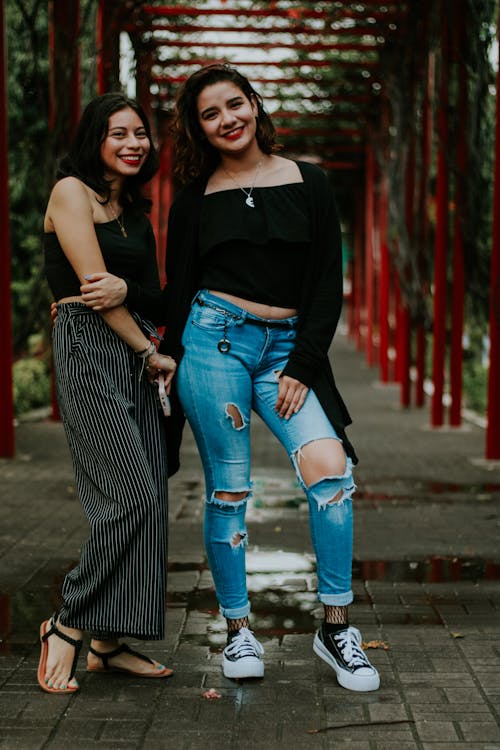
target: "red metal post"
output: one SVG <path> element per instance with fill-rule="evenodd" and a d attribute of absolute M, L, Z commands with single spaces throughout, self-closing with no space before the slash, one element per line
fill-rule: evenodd
<path fill-rule="evenodd" d="M 15 455 L 12 367 L 12 344 L 10 274 L 10 236 L 9 211 L 8 158 L 6 72 L 7 67 L 6 53 L 5 3 L 0 4 L 0 148 L 4 156 L 0 161 L 0 319 L 2 330 L 2 347 L 4 354 L 0 359 L 0 456 L 10 458 Z"/>
<path fill-rule="evenodd" d="M 367 365 L 371 366 L 375 364 L 374 347 L 374 326 L 375 304 L 375 278 L 374 255 L 374 192 L 375 160 L 372 146 L 368 144 L 366 152 L 365 199 L 365 296 L 366 318 L 366 334 L 365 345 Z"/>
<path fill-rule="evenodd" d="M 448 191 L 449 185 L 447 160 L 448 142 L 448 76 L 449 72 L 448 45 L 448 14 L 445 2 L 442 17 L 440 78 L 439 93 L 437 172 L 434 282 L 433 297 L 434 304 L 433 347 L 433 365 L 432 372 L 434 388 L 431 407 L 431 423 L 433 427 L 442 426 L 444 419 L 443 399 L 444 385 L 444 374 L 446 343 L 446 316 L 447 306 L 446 302 L 447 290 L 446 270 L 448 237 Z"/>
<path fill-rule="evenodd" d="M 400 306 L 398 324 L 398 337 L 399 381 L 401 386 L 400 395 L 400 405 L 407 408 L 410 404 L 410 375 L 409 371 L 410 367 L 411 343 L 411 337 L 410 316 L 408 307 L 406 303 L 402 302 Z"/>
<path fill-rule="evenodd" d="M 344 290 L 344 301 L 347 302 L 346 320 L 347 324 L 347 334 L 349 338 L 354 339 L 355 335 L 355 310 L 354 299 L 355 277 L 355 264 L 354 249 L 353 247 L 352 254 L 347 263 L 346 272 L 347 283 L 349 288 L 348 297 Z"/>
<path fill-rule="evenodd" d="M 403 378 L 404 346 L 404 334 L 405 330 L 403 314 L 403 302 L 401 288 L 400 273 L 398 268 L 394 266 L 393 275 L 393 289 L 394 293 L 393 297 L 395 326 L 394 343 L 395 353 L 394 380 L 400 384 Z"/>
<path fill-rule="evenodd" d="M 433 121 L 431 104 L 434 94 L 434 53 L 430 52 L 428 57 L 426 74 L 427 84 L 425 89 L 422 110 L 421 157 L 421 169 L 419 186 L 418 209 L 419 233 L 419 262 L 423 280 L 425 276 L 424 261 L 426 254 L 426 248 L 429 236 L 428 187 L 431 161 Z M 425 400 L 425 394 L 424 389 L 426 370 L 425 362 L 427 345 L 425 328 L 423 322 L 418 322 L 416 334 L 416 377 L 415 402 L 417 407 L 423 407 Z"/>
<path fill-rule="evenodd" d="M 153 202 L 150 218 L 155 235 L 157 247 L 157 259 L 161 282 L 163 286 L 166 281 L 165 271 L 166 247 L 168 216 L 174 193 L 172 177 L 173 154 L 172 141 L 168 131 L 168 121 L 159 122 L 158 132 L 159 148 L 159 159 L 160 165 L 159 170 L 151 182 L 151 195 Z"/>
<path fill-rule="evenodd" d="M 389 382 L 389 356 L 390 334 L 390 262 L 388 240 L 388 177 L 384 170 L 381 179 L 379 205 L 380 251 L 380 273 L 379 296 L 379 339 L 380 343 L 379 354 L 380 378 L 383 383 Z"/>
<path fill-rule="evenodd" d="M 172 177 L 173 155 L 173 148 L 171 138 L 165 134 L 163 138 L 160 153 L 160 212 L 159 235 L 159 241 L 157 252 L 161 281 L 162 285 L 166 282 L 165 271 L 166 248 L 168 217 L 169 212 L 173 199 L 173 184 Z"/>
<path fill-rule="evenodd" d="M 155 123 L 152 120 L 152 107 L 151 103 L 152 99 L 150 87 L 150 80 L 151 72 L 154 62 L 152 53 L 150 49 L 141 50 L 140 53 L 137 52 L 138 44 L 135 45 L 137 58 L 136 63 L 136 97 L 144 110 L 146 115 L 150 121 L 153 129 Z"/>
<path fill-rule="evenodd" d="M 60 155 L 68 150 L 80 117 L 81 99 L 80 61 L 78 38 L 80 31 L 80 9 L 79 0 L 65 3 L 49 0 L 49 42 L 50 76 L 49 126 L 57 135 L 57 150 Z M 51 395 L 52 419 L 57 422 L 60 418 L 55 389 L 54 377 L 52 369 L 51 384 Z"/>
<path fill-rule="evenodd" d="M 486 459 L 500 459 L 500 316 L 500 68 L 497 73 L 496 92 L 495 163 L 493 209 L 493 229 L 491 263 L 490 310 L 490 363 L 488 381 L 488 405 L 487 412 L 488 424 L 486 434 Z M 500 10 L 497 29 L 500 37 Z"/>
<path fill-rule="evenodd" d="M 149 192 L 152 202 L 152 206 L 149 218 L 152 226 L 156 241 L 157 249 L 157 253 L 158 251 L 160 239 L 160 175 L 158 170 L 152 179 L 149 185 Z M 161 266 L 159 266 L 160 273 L 162 271 Z"/>
<path fill-rule="evenodd" d="M 70 143 L 80 116 L 80 97 L 81 93 L 80 76 L 80 60 L 78 39 L 80 31 L 80 7 L 79 0 L 71 0 L 67 2 L 57 2 L 57 0 L 49 0 L 49 46 L 50 68 L 50 102 L 49 125 L 51 129 L 57 128 L 59 152 L 65 151 Z"/>
<path fill-rule="evenodd" d="M 97 11 L 96 28 L 97 60 L 97 93 L 100 94 L 119 89 L 119 42 L 118 9 L 116 0 L 99 0 Z"/>
<path fill-rule="evenodd" d="M 464 47 L 466 43 L 464 10 L 463 6 L 457 5 L 455 9 L 456 19 L 455 23 L 454 56 L 457 67 L 458 89 L 457 94 L 458 100 L 457 105 L 459 126 L 457 130 L 456 155 L 455 202 L 453 249 L 453 269 L 450 368 L 450 389 L 451 399 L 449 421 L 451 426 L 461 426 L 462 388 L 463 336 L 465 281 L 463 224 L 465 212 L 466 188 L 468 151 L 467 146 L 467 67 L 465 63 Z"/>
<path fill-rule="evenodd" d="M 410 407 L 410 376 L 411 354 L 411 336 L 410 313 L 407 301 L 402 299 L 399 321 L 400 331 L 399 339 L 400 349 L 399 353 L 400 371 L 400 405 L 404 407 Z M 414 209 L 415 187 L 415 169 L 416 151 L 415 135 L 411 132 L 405 180 L 405 207 L 408 241 L 413 247 L 414 239 Z"/>
<path fill-rule="evenodd" d="M 361 351 L 363 346 L 364 304 L 364 282 L 365 278 L 364 269 L 364 228 L 363 215 L 364 211 L 363 202 L 363 190 L 358 190 L 355 204 L 354 253 L 355 257 L 354 274 L 353 300 L 354 310 L 354 323 L 355 329 L 354 334 L 357 351 Z"/>

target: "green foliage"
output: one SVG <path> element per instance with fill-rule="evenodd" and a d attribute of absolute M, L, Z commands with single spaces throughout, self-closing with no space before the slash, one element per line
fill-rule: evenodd
<path fill-rule="evenodd" d="M 463 370 L 463 380 L 464 402 L 467 407 L 481 414 L 485 414 L 487 406 L 487 398 L 488 370 L 476 359 L 465 360 Z"/>
<path fill-rule="evenodd" d="M 495 106 L 494 75 L 490 59 L 490 53 L 496 34 L 497 0 L 467 0 L 467 41 L 465 49 L 465 59 L 468 75 L 467 141 L 468 157 L 466 174 L 454 178 L 463 180 L 466 203 L 463 220 L 465 251 L 467 306 L 470 313 L 469 322 L 471 327 L 485 328 L 489 314 L 490 277 L 491 269 L 492 204 L 495 141 Z M 456 121 L 455 128 L 463 128 L 463 123 Z"/>
<path fill-rule="evenodd" d="M 465 406 L 483 415 L 486 414 L 487 407 L 488 355 L 488 350 L 487 324 L 485 320 L 481 321 L 478 310 L 469 310 L 472 306 L 470 301 L 466 308 L 466 316 L 467 322 L 465 330 L 465 340 L 463 366 L 463 401 Z"/>
<path fill-rule="evenodd" d="M 14 408 L 16 417 L 38 407 L 47 406 L 50 402 L 51 394 L 50 371 L 48 365 L 43 359 L 32 357 L 26 357 L 19 360 L 15 363 L 13 368 L 14 400 Z"/>
<path fill-rule="evenodd" d="M 48 340 L 49 321 L 48 308 L 51 298 L 44 276 L 42 245 L 43 217 L 56 166 L 57 145 L 49 127 L 49 56 L 48 37 L 49 21 L 47 0 L 6 0 L 8 96 L 9 162 L 12 300 L 13 334 L 14 351 L 17 356 L 25 352 L 28 338 L 32 333 L 43 333 Z M 82 90 L 84 102 L 95 94 L 95 17 L 98 0 L 87 0 L 81 3 L 82 30 L 81 47 Z M 67 122 L 61 122 L 55 133 L 67 127 Z"/>
<path fill-rule="evenodd" d="M 41 307 L 47 305 L 47 290 L 42 281 L 42 266 L 41 239 L 42 219 L 49 182 L 48 161 L 51 153 L 48 129 L 48 4 L 39 0 L 26 5 L 19 0 L 7 0 L 6 5 L 8 64 L 8 106 L 10 193 L 11 263 L 14 349 L 18 353 L 25 348 L 27 336 L 34 330 L 40 330 Z"/>

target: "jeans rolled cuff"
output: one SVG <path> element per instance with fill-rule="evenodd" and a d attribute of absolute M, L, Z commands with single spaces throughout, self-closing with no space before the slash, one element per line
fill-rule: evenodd
<path fill-rule="evenodd" d="M 226 608 L 220 605 L 219 609 L 221 614 L 227 619 L 238 619 L 246 617 L 250 614 L 251 607 L 249 601 L 245 606 L 238 608 Z"/>
<path fill-rule="evenodd" d="M 353 594 L 352 590 L 345 593 L 339 594 L 326 594 L 318 593 L 318 597 L 319 601 L 328 606 L 346 606 L 352 603 L 353 599 Z"/>

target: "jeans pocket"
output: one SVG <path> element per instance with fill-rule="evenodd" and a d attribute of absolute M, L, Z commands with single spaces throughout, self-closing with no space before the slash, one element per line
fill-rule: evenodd
<path fill-rule="evenodd" d="M 195 306 L 191 313 L 191 324 L 201 329 L 209 331 L 223 331 L 237 324 L 238 318 L 230 313 L 207 306 Z"/>

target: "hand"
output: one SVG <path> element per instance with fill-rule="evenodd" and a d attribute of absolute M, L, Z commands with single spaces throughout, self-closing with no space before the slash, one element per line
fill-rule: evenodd
<path fill-rule="evenodd" d="M 275 409 L 281 417 L 287 420 L 294 414 L 298 413 L 305 401 L 309 388 L 297 380 L 288 376 L 281 376 L 278 381 L 278 397 L 275 405 Z"/>
<path fill-rule="evenodd" d="M 58 313 L 57 307 L 57 303 L 56 302 L 52 302 L 50 308 L 50 315 L 53 325 L 56 322 Z"/>
<path fill-rule="evenodd" d="M 96 311 L 109 309 L 121 305 L 125 300 L 127 293 L 127 284 L 123 279 L 106 272 L 100 272 L 98 273 L 90 274 L 80 288 L 82 300 L 86 306 Z"/>
<path fill-rule="evenodd" d="M 149 382 L 154 382 L 159 372 L 161 371 L 165 373 L 165 390 L 168 396 L 170 394 L 171 384 L 177 365 L 175 361 L 172 357 L 156 352 L 148 357 L 146 368 L 148 375 Z"/>

